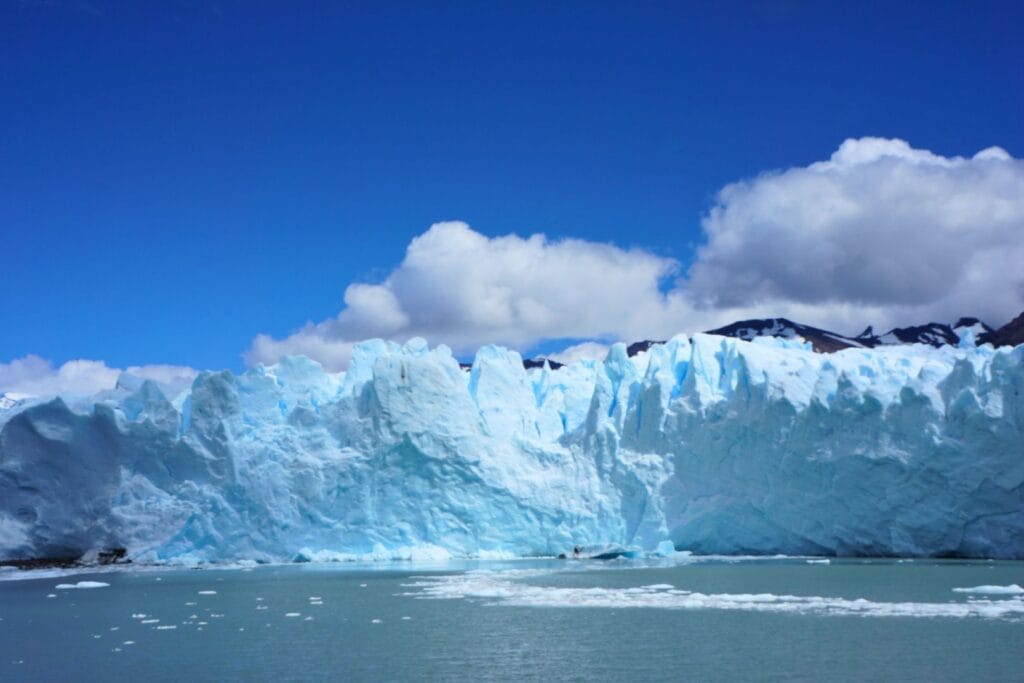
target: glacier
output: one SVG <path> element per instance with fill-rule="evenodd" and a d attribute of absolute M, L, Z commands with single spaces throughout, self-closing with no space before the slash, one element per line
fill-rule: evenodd
<path fill-rule="evenodd" d="M 419 559 L 553 555 L 578 546 L 730 554 L 1024 558 L 1024 348 L 976 347 L 968 334 L 959 347 L 901 346 L 816 353 L 800 339 L 756 338 L 750 341 L 698 333 L 681 335 L 630 358 L 622 344 L 612 346 L 605 360 L 526 370 L 519 353 L 496 346 L 481 347 L 467 371 L 448 349 L 415 338 L 404 345 L 374 339 L 356 346 L 347 372 L 329 373 L 302 356 L 242 372 L 203 372 L 189 385 L 168 385 L 123 374 L 115 389 L 91 397 L 22 398 L 0 406 L 0 559 L 95 556 L 109 548 L 124 548 L 134 561 L 182 563 L 357 559 Z"/>

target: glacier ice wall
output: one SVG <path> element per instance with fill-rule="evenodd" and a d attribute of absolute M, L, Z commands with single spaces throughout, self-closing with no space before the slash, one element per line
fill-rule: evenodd
<path fill-rule="evenodd" d="M 0 412 L 0 559 L 77 555 L 122 546 L 138 561 L 204 561 L 558 554 L 574 545 L 654 548 L 663 540 L 695 552 L 931 556 L 1024 557 L 1024 349 L 895 347 L 816 354 L 797 340 L 679 337 L 632 358 L 617 344 L 603 363 L 585 361 L 558 369 L 524 370 L 519 354 L 496 347 L 481 348 L 467 373 L 445 347 L 372 341 L 357 346 L 348 372 L 331 375 L 306 358 L 291 358 L 237 375 L 206 372 L 179 394 L 125 375 L 116 390 L 95 397 L 25 401 Z"/>

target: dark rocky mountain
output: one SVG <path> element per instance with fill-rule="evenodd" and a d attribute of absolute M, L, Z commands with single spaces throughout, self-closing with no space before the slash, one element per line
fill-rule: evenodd
<path fill-rule="evenodd" d="M 708 333 L 739 338 L 748 341 L 756 337 L 767 336 L 787 338 L 801 337 L 810 342 L 815 351 L 828 353 L 846 348 L 868 346 L 857 338 L 848 337 L 826 330 L 794 322 L 784 318 L 759 319 L 744 320 L 719 328 L 708 331 Z"/>
<path fill-rule="evenodd" d="M 1023 312 L 1004 326 L 996 330 L 991 330 L 978 336 L 978 343 L 982 344 L 986 343 L 990 343 L 996 346 L 1016 346 L 1024 343 L 1024 312 Z"/>
<path fill-rule="evenodd" d="M 759 336 L 790 338 L 799 336 L 810 342 L 816 352 L 828 353 L 847 348 L 873 348 L 878 346 L 922 343 L 936 347 L 959 344 L 961 334 L 968 330 L 973 333 L 977 344 L 991 343 L 995 346 L 1015 346 L 1024 343 L 1024 312 L 1002 328 L 995 330 L 977 318 L 963 317 L 951 325 L 942 323 L 929 323 L 924 325 L 894 328 L 880 335 L 875 333 L 871 325 L 854 338 L 826 330 L 794 322 L 784 318 L 774 318 L 745 320 L 708 331 L 709 333 L 749 340 Z M 628 345 L 627 352 L 632 356 L 649 349 L 652 345 L 665 342 L 645 340 Z"/>
<path fill-rule="evenodd" d="M 754 319 L 739 321 L 707 332 L 707 333 L 749 340 L 761 336 L 788 338 L 801 337 L 812 344 L 814 350 L 821 353 L 829 353 L 847 348 L 873 348 L 878 346 L 922 343 L 936 347 L 958 344 L 961 334 L 968 329 L 973 333 L 977 344 L 989 343 L 998 346 L 1013 346 L 1024 344 L 1024 311 L 1019 316 L 1003 327 L 995 330 L 977 318 L 963 317 L 951 325 L 943 323 L 933 323 L 892 329 L 880 335 L 875 333 L 872 326 L 867 327 L 861 334 L 851 337 L 782 318 Z M 648 350 L 651 346 L 664 343 L 664 340 L 641 340 L 628 345 L 627 352 L 630 357 Z M 563 364 L 541 357 L 523 360 L 524 367 L 528 369 L 541 368 L 546 361 L 552 369 L 559 369 Z M 471 369 L 471 364 L 459 363 L 465 369 Z"/>

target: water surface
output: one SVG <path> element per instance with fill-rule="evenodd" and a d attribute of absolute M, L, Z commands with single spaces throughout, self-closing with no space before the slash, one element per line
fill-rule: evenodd
<path fill-rule="evenodd" d="M 1024 600 L 1012 586 L 1024 585 L 1024 563 L 928 561 L 699 560 L 682 560 L 593 562 L 531 561 L 434 565 L 295 565 L 237 569 L 169 570 L 133 569 L 71 575 L 31 574 L 0 582 L 0 680 L 118 679 L 123 680 L 503 680 L 518 679 L 585 680 L 622 678 L 660 680 L 1023 680 Z M 81 582 L 110 584 L 98 587 L 56 588 Z"/>

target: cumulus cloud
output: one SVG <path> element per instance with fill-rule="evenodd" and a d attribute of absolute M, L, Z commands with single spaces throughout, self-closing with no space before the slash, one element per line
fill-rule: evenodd
<path fill-rule="evenodd" d="M 865 138 L 845 141 L 828 161 L 772 173 L 725 187 L 703 225 L 707 240 L 689 271 L 685 287 L 694 304 L 709 309 L 758 306 L 791 305 L 821 309 L 814 317 L 825 321 L 862 315 L 864 321 L 880 325 L 952 318 L 970 313 L 1002 323 L 1024 305 L 1024 206 L 1024 163 L 993 146 L 969 158 L 948 158 L 913 148 L 902 140 Z M 831 306 L 840 307 L 839 315 L 828 312 Z"/>
<path fill-rule="evenodd" d="M 194 369 L 180 366 L 162 365 L 133 366 L 123 370 L 109 367 L 102 361 L 77 359 L 69 361 L 58 367 L 47 360 L 35 355 L 29 355 L 0 365 L 0 394 L 24 396 L 90 395 L 115 387 L 123 371 L 142 379 L 150 379 L 166 387 L 179 386 L 192 380 L 198 374 Z"/>
<path fill-rule="evenodd" d="M 896 139 L 864 138 L 845 141 L 829 160 L 765 174 L 724 187 L 702 223 L 706 240 L 685 274 L 676 261 L 645 251 L 574 239 L 550 241 L 544 235 L 487 237 L 460 222 L 439 223 L 411 241 L 401 264 L 380 284 L 352 283 L 343 294 L 344 307 L 334 319 L 309 324 L 283 339 L 258 335 L 246 355 L 248 361 L 270 363 L 285 354 L 306 354 L 334 369 L 346 367 L 353 343 L 372 336 L 400 340 L 419 335 L 466 353 L 482 343 L 497 342 L 525 350 L 542 339 L 583 338 L 633 340 L 703 330 L 741 318 L 783 316 L 853 334 L 867 324 L 884 327 L 975 315 L 1000 325 L 1024 307 L 1024 162 L 993 146 L 969 158 L 940 156 Z M 584 351 L 566 349 L 564 358 Z"/>
<path fill-rule="evenodd" d="M 563 364 L 570 364 L 580 360 L 592 360 L 603 361 L 607 355 L 609 349 L 609 345 L 597 342 L 583 342 L 568 347 L 558 352 L 550 354 L 546 357 Z"/>
<path fill-rule="evenodd" d="M 491 341 L 524 348 L 543 338 L 623 337 L 662 318 L 668 299 L 659 287 L 679 269 L 678 262 L 644 251 L 573 239 L 552 241 L 540 234 L 525 238 L 514 235 L 488 238 L 460 222 L 437 223 L 409 244 L 403 262 L 380 284 L 351 284 L 344 293 L 345 307 L 336 318 L 304 327 L 282 341 L 262 335 L 256 338 L 246 358 L 251 362 L 273 362 L 284 353 L 306 353 L 333 368 L 344 367 L 354 342 L 371 336 L 403 340 L 417 335 L 464 352 Z"/>

